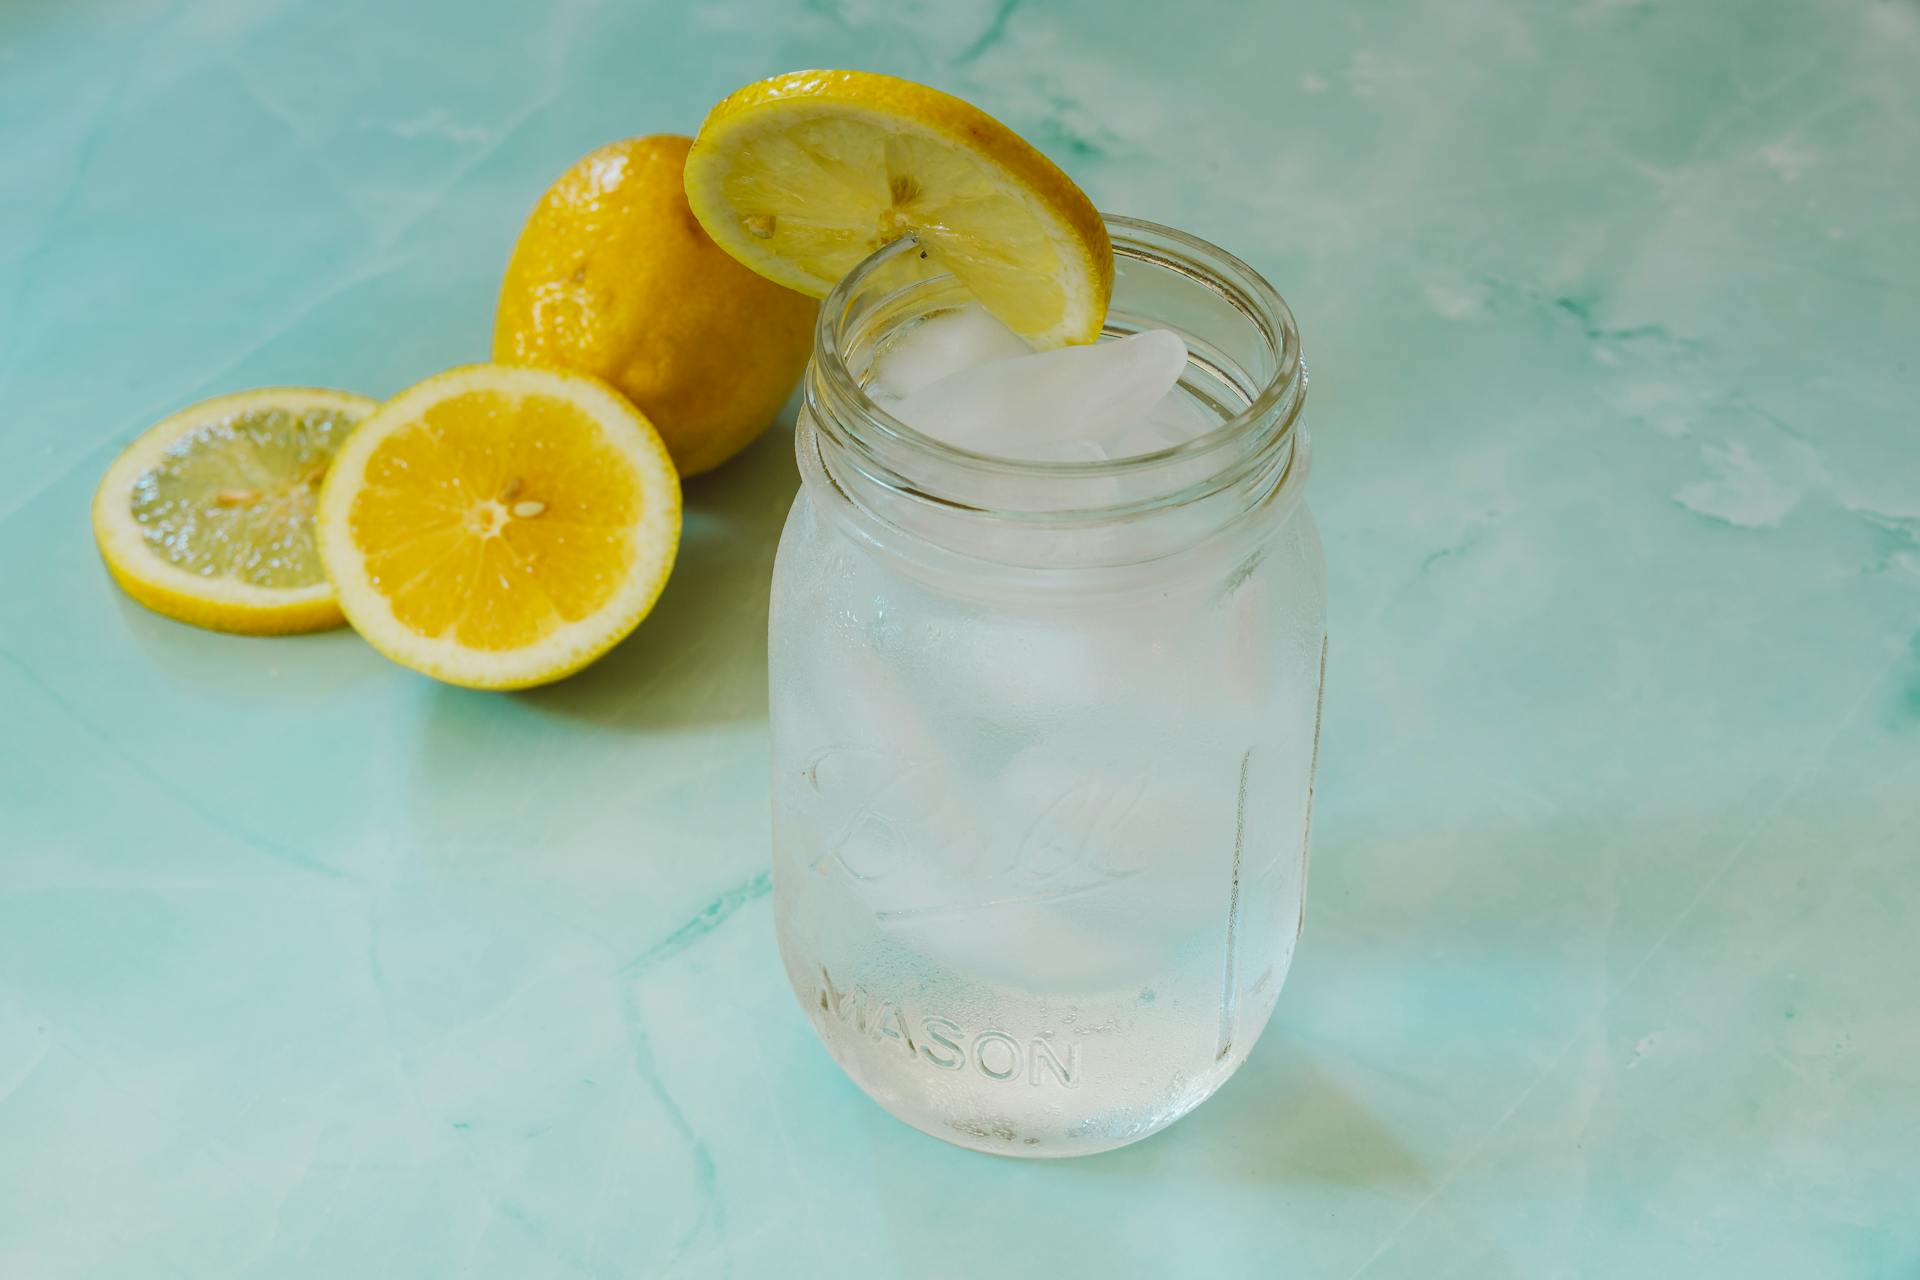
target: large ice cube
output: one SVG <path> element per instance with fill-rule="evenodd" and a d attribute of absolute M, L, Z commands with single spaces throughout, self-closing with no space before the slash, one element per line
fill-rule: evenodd
<path fill-rule="evenodd" d="M 1110 457 L 1131 457 L 1160 451 L 1195 439 L 1220 425 L 1219 419 L 1199 402 L 1176 386 L 1144 417 L 1112 438 L 1106 447 Z"/>
<path fill-rule="evenodd" d="M 877 402 L 889 406 L 942 378 L 988 363 L 1032 354 L 1025 341 L 976 303 L 934 315 L 895 337 L 879 355 L 866 390 Z"/>
<path fill-rule="evenodd" d="M 1028 461 L 1091 461 L 1115 455 L 1114 448 L 1140 423 L 1152 416 L 1176 385 L 1188 362 L 1184 342 L 1172 332 L 1157 329 L 1119 340 L 997 360 L 957 371 L 922 385 L 889 406 L 894 416 L 930 436 L 975 452 Z"/>

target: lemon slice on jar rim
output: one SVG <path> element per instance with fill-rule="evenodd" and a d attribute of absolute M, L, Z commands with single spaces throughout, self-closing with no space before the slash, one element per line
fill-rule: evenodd
<path fill-rule="evenodd" d="M 995 316 L 1039 350 L 1098 339 L 1111 295 L 1114 259 L 1105 224 L 1087 196 L 1053 163 L 1002 123 L 962 100 L 913 82 L 859 71 L 817 70 L 792 73 L 745 86 L 714 106 L 703 124 L 685 165 L 688 202 L 712 239 L 746 266 L 787 287 L 821 298 L 853 267 L 883 245 L 912 234 L 936 265 L 950 271 Z"/>

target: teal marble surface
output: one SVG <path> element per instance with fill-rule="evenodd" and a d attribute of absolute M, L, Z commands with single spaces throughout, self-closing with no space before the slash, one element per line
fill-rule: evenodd
<path fill-rule="evenodd" d="M 1737 4 L 1382 0 L 1340 6 L 942 0 L 723 3 L 9 0 L 0 23 L 0 1275 L 11 1277 L 759 1276 L 1908 1277 L 1920 1275 L 1920 193 L 1920 14 L 1912 1 Z M 498 272 L 536 193 L 580 152 L 615 136 L 692 128 L 737 83 L 804 64 L 889 69 L 975 98 L 1049 149 L 1107 209 L 1186 226 L 1239 252 L 1275 280 L 1299 313 L 1313 371 L 1314 501 L 1329 547 L 1333 634 L 1308 930 L 1273 1025 L 1244 1070 L 1198 1113 L 1143 1145 L 1077 1163 L 1009 1163 L 932 1142 L 867 1103 L 818 1048 L 778 969 L 769 903 L 763 614 L 774 537 L 796 482 L 786 422 L 732 466 L 690 486 L 686 551 L 656 615 L 577 680 L 521 697 L 458 692 L 390 666 L 347 632 L 274 642 L 209 635 L 149 615 L 117 594 L 94 557 L 86 504 L 112 452 L 162 413 L 215 392 L 292 381 L 384 394 L 485 351 Z"/>

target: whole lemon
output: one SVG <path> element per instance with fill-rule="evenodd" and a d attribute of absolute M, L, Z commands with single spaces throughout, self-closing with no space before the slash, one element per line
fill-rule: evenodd
<path fill-rule="evenodd" d="M 495 362 L 562 368 L 597 376 L 625 394 L 656 427 L 682 477 L 711 470 L 741 451 L 768 425 L 794 387 L 810 352 L 816 301 L 762 278 L 716 246 L 697 221 L 685 198 L 683 170 L 691 138 L 657 135 L 608 144 L 581 158 L 544 193 L 527 221 L 508 264 L 496 317 L 492 352 Z"/>

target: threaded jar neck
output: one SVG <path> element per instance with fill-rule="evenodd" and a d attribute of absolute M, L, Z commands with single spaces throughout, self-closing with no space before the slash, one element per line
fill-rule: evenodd
<path fill-rule="evenodd" d="M 1190 354 L 1181 389 L 1217 422 L 1199 436 L 1156 452 L 1102 461 L 1027 461 L 976 453 L 931 437 L 895 419 L 864 388 L 889 340 L 929 318 L 969 302 L 965 289 L 949 274 L 928 275 L 916 245 L 903 239 L 877 252 L 840 282 L 820 309 L 797 446 L 806 481 L 871 541 L 921 543 L 919 550 L 1035 569 L 1112 567 L 1176 554 L 1278 504 L 1290 506 L 1305 478 L 1305 373 L 1295 320 L 1277 292 L 1247 264 L 1207 242 L 1153 223 L 1108 216 L 1116 262 L 1113 300 L 1103 330 L 1108 339 L 1159 328 L 1181 335 Z"/>

